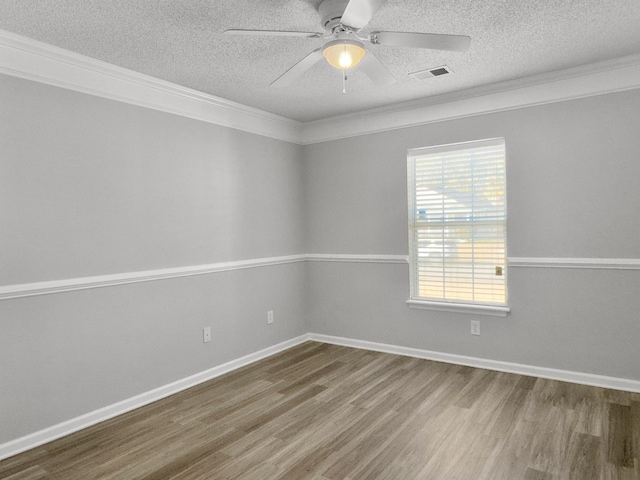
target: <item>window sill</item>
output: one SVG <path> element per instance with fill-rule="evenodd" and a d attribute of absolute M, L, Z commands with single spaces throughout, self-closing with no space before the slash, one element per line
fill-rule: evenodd
<path fill-rule="evenodd" d="M 506 317 L 510 310 L 509 306 L 486 305 L 466 304 L 460 303 L 417 300 L 407 300 L 407 304 L 410 308 L 442 311 L 458 313 L 472 314 L 494 316 Z"/>

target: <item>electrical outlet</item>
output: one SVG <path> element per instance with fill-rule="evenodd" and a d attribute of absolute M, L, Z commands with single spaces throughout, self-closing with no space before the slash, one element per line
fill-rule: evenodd
<path fill-rule="evenodd" d="M 207 327 L 203 328 L 203 343 L 206 343 L 211 341 L 211 327 Z"/>
<path fill-rule="evenodd" d="M 471 324 L 470 333 L 473 335 L 480 335 L 480 322 L 475 320 L 472 320 L 470 326 Z"/>
<path fill-rule="evenodd" d="M 273 324 L 274 320 L 274 315 L 273 311 L 268 311 L 267 314 L 267 323 L 269 324 Z"/>

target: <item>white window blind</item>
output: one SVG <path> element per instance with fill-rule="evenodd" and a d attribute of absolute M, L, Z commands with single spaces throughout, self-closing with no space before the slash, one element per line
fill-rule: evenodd
<path fill-rule="evenodd" d="M 409 248 L 411 284 L 410 300 L 419 300 L 492 305 L 507 305 L 506 276 L 506 210 L 505 147 L 504 138 L 479 141 L 409 150 L 408 155 Z"/>

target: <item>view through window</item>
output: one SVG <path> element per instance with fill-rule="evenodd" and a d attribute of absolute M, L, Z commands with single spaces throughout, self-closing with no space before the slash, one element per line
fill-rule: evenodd
<path fill-rule="evenodd" d="M 506 205 L 505 144 L 504 139 L 485 140 L 410 150 L 408 155 L 409 248 L 411 284 L 410 301 L 440 301 L 489 305 L 507 305 L 506 234 Z"/>

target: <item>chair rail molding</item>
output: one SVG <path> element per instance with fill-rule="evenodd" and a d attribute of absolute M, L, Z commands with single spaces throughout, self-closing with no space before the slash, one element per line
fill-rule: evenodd
<path fill-rule="evenodd" d="M 55 280 L 0 286 L 0 301 L 18 298 L 134 283 L 161 280 L 189 276 L 211 274 L 242 269 L 263 267 L 300 262 L 321 262 L 332 263 L 408 265 L 408 255 L 390 254 L 316 254 L 299 254 L 232 261 L 200 265 L 177 267 L 75 278 Z M 508 266 L 514 268 L 559 268 L 582 269 L 640 270 L 640 259 L 622 258 L 553 258 L 531 257 L 509 257 Z"/>
<path fill-rule="evenodd" d="M 38 282 L 23 284 L 0 286 L 0 300 L 66 292 L 71 291 L 158 280 L 163 280 L 188 276 L 202 275 L 237 270 L 270 266 L 299 262 L 306 260 L 306 254 L 293 255 L 214 263 L 210 264 L 169 268 L 104 275 Z"/>
<path fill-rule="evenodd" d="M 540 268 L 598 269 L 621 270 L 640 270 L 640 259 L 628 258 L 557 258 L 535 257 L 509 257 L 508 262 L 509 267 Z"/>

